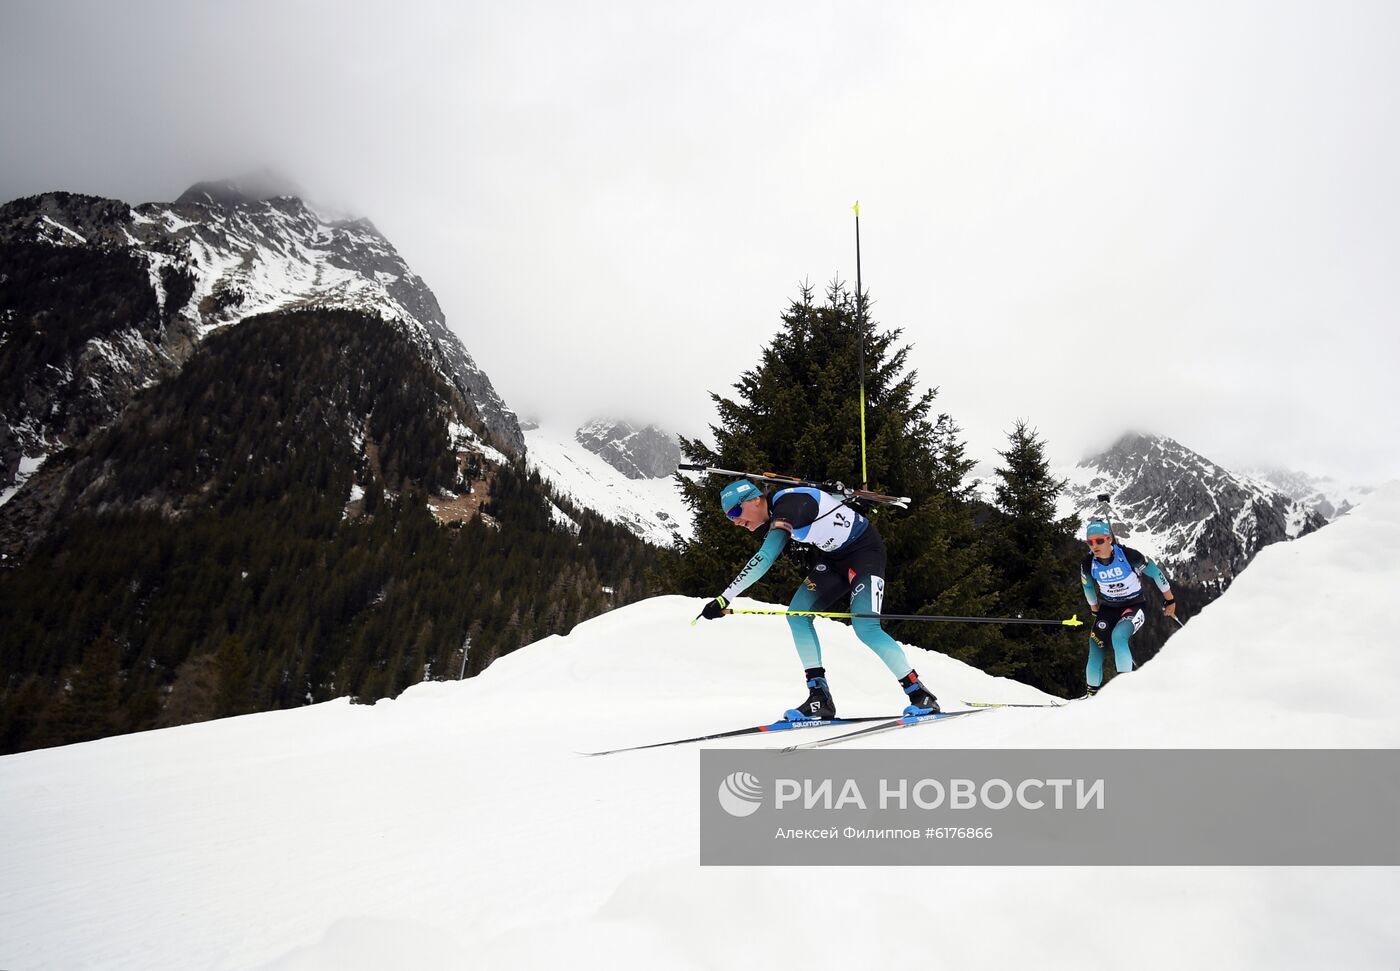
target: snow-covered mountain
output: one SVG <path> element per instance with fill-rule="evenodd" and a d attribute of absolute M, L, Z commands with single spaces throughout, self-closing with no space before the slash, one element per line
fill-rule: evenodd
<path fill-rule="evenodd" d="M 674 479 L 674 465 L 669 474 L 655 477 L 639 478 L 626 475 L 601 455 L 581 442 L 585 429 L 576 430 L 526 422 L 525 433 L 527 462 L 562 495 L 578 505 L 595 511 L 607 519 L 619 523 L 641 538 L 657 545 L 672 546 L 680 539 L 689 538 L 693 529 L 690 512 Z"/>
<path fill-rule="evenodd" d="M 586 448 L 599 456 L 629 479 L 637 480 L 669 477 L 676 472 L 682 457 L 677 437 L 652 424 L 639 428 L 628 422 L 610 419 L 596 419 L 576 431 L 575 439 Z"/>
<path fill-rule="evenodd" d="M 61 268 L 61 275 L 96 289 L 133 269 L 144 279 L 148 294 L 126 294 L 120 307 L 80 303 L 63 347 L 57 332 L 38 350 L 26 348 L 20 359 L 6 362 L 7 380 L 15 384 L 0 405 L 0 491 L 16 485 L 18 476 L 58 449 L 72 444 L 119 413 L 135 392 L 176 371 L 199 341 L 211 332 L 258 314 L 315 307 L 369 311 L 397 324 L 416 340 L 423 354 L 476 411 L 494 444 L 510 452 L 524 447 L 518 421 L 447 324 L 434 294 L 369 221 L 324 218 L 295 196 L 260 198 L 231 183 L 200 183 L 172 203 L 127 204 L 116 200 L 58 192 L 16 200 L 0 207 L 0 246 L 5 246 L 6 272 L 0 279 L 0 326 L 19 327 L 53 312 L 32 295 L 4 291 L 5 279 L 30 286 L 45 279 L 41 268 L 24 277 L 37 261 L 63 259 L 52 247 L 73 251 L 91 265 Z M 84 298 L 81 288 L 54 294 L 54 302 Z M 50 244 L 49 249 L 25 249 L 35 244 Z"/>
<path fill-rule="evenodd" d="M 1350 511 L 1375 490 L 1371 487 L 1344 483 L 1330 476 L 1317 476 L 1302 472 L 1276 467 L 1262 467 L 1244 470 L 1246 474 L 1263 481 L 1306 506 L 1329 521 Z"/>
<path fill-rule="evenodd" d="M 1326 524 L 1326 519 L 1303 503 L 1252 477 L 1235 474 L 1169 438 L 1130 432 L 1105 451 L 1059 473 L 1069 485 L 1061 500 L 1061 514 L 1087 520 L 1099 509 L 1098 494 L 1110 494 L 1116 532 L 1124 542 L 1163 561 L 1171 578 L 1218 588 L 1230 582 L 1263 547 L 1279 541 L 1295 539 Z"/>
<path fill-rule="evenodd" d="M 523 435 L 443 320 L 431 293 L 369 223 L 326 220 L 294 198 L 248 199 L 229 186 L 199 186 L 173 205 L 132 207 L 111 200 L 51 194 L 0 207 L 0 450 L 9 480 L 0 485 L 0 659 L 0 753 L 349 695 L 365 701 L 394 696 L 429 670 L 476 670 L 525 643 L 642 596 L 657 552 L 619 529 L 559 530 L 564 504 L 522 471 Z M 238 685 L 215 698 L 205 675 L 229 650 L 237 655 Z M 103 699 L 82 701 L 89 674 Z"/>
<path fill-rule="evenodd" d="M 781 618 L 731 618 L 691 628 L 700 601 L 667 596 L 614 611 L 504 657 L 474 680 L 418 684 L 395 701 L 360 707 L 340 701 L 0 758 L 0 966 L 10 968 L 219 969 L 516 968 L 776 968 L 810 946 L 833 968 L 898 967 L 927 952 L 951 968 L 1393 968 L 1400 949 L 1400 883 L 1388 867 L 967 867 L 952 871 L 699 866 L 698 822 L 701 799 L 695 747 L 663 748 L 593 760 L 576 753 L 739 727 L 770 718 L 806 691 Z M 864 746 L 887 749 L 1386 748 L 1400 747 L 1400 654 L 1374 632 L 1387 629 L 1390 597 L 1400 581 L 1400 484 L 1392 484 L 1328 529 L 1265 549 L 1225 596 L 1194 617 L 1149 666 L 1113 681 L 1097 698 L 1054 709 L 1009 709 L 878 737 Z M 887 671 L 845 626 L 817 621 L 833 692 L 848 712 L 878 712 L 902 701 Z M 919 654 L 919 670 L 944 700 L 1029 701 L 1037 693 L 935 654 Z M 540 717 L 541 694 L 580 700 L 563 718 Z M 771 748 L 786 741 L 758 736 L 705 744 L 725 748 Z M 1113 920 L 1094 919 L 1110 900 Z"/>

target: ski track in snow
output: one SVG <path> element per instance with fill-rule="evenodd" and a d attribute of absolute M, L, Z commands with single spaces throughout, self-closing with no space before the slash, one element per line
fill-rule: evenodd
<path fill-rule="evenodd" d="M 0 758 L 0 967 L 18 969 L 577 968 L 712 968 L 785 966 L 815 948 L 824 967 L 905 966 L 1078 968 L 1395 968 L 1400 949 L 1398 868 L 1270 867 L 701 868 L 698 864 L 698 745 L 583 759 L 576 752 L 662 740 L 768 721 L 803 695 L 800 671 L 781 617 L 736 617 L 690 626 L 701 601 L 667 596 L 613 611 L 500 659 L 476 680 L 417 685 L 395 701 L 357 707 L 342 701 Z M 1190 620 L 1155 660 L 1090 700 L 1059 709 L 1008 709 L 871 739 L 874 748 L 1397 747 L 1400 662 L 1387 634 L 1388 604 L 1400 580 L 1400 484 L 1391 484 L 1346 518 L 1298 541 L 1267 547 L 1221 599 Z M 842 714 L 880 714 L 903 702 L 884 666 L 840 624 L 818 620 L 829 677 Z M 911 650 L 911 659 L 950 709 L 961 701 L 1042 701 L 1035 689 L 986 675 L 947 657 Z M 715 747 L 775 747 L 775 740 L 758 735 Z"/>

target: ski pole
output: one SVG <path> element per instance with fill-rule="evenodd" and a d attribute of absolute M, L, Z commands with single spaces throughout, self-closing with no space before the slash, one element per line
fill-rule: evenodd
<path fill-rule="evenodd" d="M 802 616 L 853 619 L 874 619 L 885 621 L 953 622 L 1055 626 L 1083 626 L 1084 622 L 1077 619 L 1077 614 L 1068 619 L 1060 620 L 1021 618 L 948 616 L 915 614 L 907 615 L 894 615 L 888 614 L 806 611 L 735 609 L 725 609 L 725 614 L 785 616 Z"/>

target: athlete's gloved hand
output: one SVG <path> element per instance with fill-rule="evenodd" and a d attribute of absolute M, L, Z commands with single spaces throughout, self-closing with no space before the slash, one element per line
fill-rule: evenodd
<path fill-rule="evenodd" d="M 702 619 L 712 620 L 724 616 L 724 612 L 728 605 L 727 599 L 721 595 L 706 603 L 704 608 L 701 613 L 697 616 L 696 620 Z"/>
<path fill-rule="evenodd" d="M 1164 612 L 1167 617 L 1175 619 L 1176 604 L 1175 600 L 1166 600 L 1165 603 Z"/>

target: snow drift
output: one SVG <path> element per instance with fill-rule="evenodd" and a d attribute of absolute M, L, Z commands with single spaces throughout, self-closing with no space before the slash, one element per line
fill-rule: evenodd
<path fill-rule="evenodd" d="M 1179 968 L 1308 966 L 1393 968 L 1400 949 L 1400 875 L 1392 868 L 699 868 L 697 748 L 689 746 L 586 759 L 575 753 L 768 721 L 805 693 L 782 619 L 737 617 L 690 627 L 700 602 L 667 596 L 619 610 L 513 653 L 470 682 L 425 684 L 371 707 L 339 702 L 0 758 L 0 966 L 11 968 L 123 968 L 770 967 L 796 962 L 840 969 L 892 965 Z M 1400 584 L 1400 485 L 1387 486 L 1339 522 L 1295 542 L 1266 547 L 1225 596 L 1187 624 L 1155 660 L 1091 700 L 1052 710 L 1009 709 L 878 737 L 878 747 L 1394 747 L 1400 743 L 1400 663 L 1390 642 L 1390 598 Z M 843 626 L 819 622 L 832 689 L 843 714 L 882 714 L 902 697 L 883 666 Z M 919 671 L 944 701 L 1032 701 L 1039 693 L 939 656 L 913 652 Z M 762 736 L 730 745 L 775 745 Z"/>

